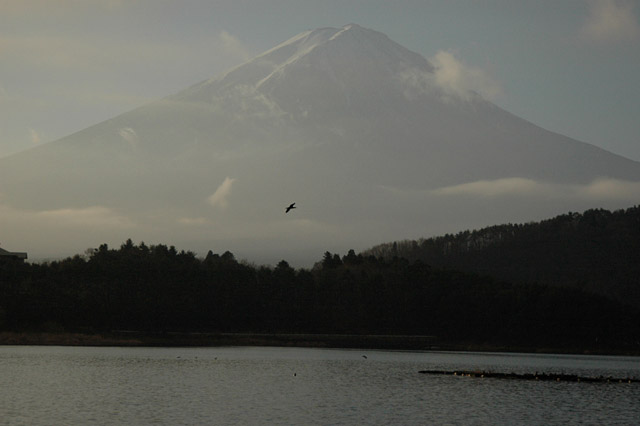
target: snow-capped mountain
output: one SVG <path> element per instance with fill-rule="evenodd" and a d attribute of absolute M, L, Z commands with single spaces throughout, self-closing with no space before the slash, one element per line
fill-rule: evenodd
<path fill-rule="evenodd" d="M 137 240 L 182 243 L 191 249 L 232 249 L 251 258 L 265 252 L 263 259 L 275 260 L 309 248 L 315 261 L 324 250 L 356 249 L 391 239 L 412 238 L 502 222 L 531 220 L 572 209 L 627 206 L 639 196 L 640 164 L 585 143 L 544 130 L 499 108 L 475 93 L 451 91 L 434 77 L 436 69 L 423 57 L 400 46 L 381 33 L 351 24 L 341 28 L 326 28 L 304 32 L 224 74 L 51 143 L 0 160 L 0 208 L 12 223 L 11 241 L 28 240 L 30 246 L 52 247 L 63 241 L 73 241 L 74 250 L 127 236 Z M 296 200 L 299 209 L 283 216 L 283 207 Z"/>

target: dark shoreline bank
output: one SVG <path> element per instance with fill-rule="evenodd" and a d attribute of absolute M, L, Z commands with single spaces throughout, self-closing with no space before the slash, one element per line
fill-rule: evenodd
<path fill-rule="evenodd" d="M 433 336 L 391 335 L 296 334 L 236 333 L 191 333 L 173 332 L 152 334 L 132 331 L 120 331 L 98 334 L 59 332 L 0 332 L 0 346 L 17 345 L 49 346 L 140 347 L 209 347 L 232 346 L 266 346 L 289 347 L 399 350 L 436 351 L 506 352 L 530 353 L 640 356 L 640 351 L 627 349 L 609 348 L 588 349 L 571 347 L 531 347 L 459 342 L 443 342 Z"/>

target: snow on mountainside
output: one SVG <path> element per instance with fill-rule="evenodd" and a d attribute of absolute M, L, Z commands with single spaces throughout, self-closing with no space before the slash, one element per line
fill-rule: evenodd
<path fill-rule="evenodd" d="M 302 79 L 309 80 L 319 76 L 324 80 L 328 80 L 339 87 L 357 93 L 363 86 L 374 90 L 387 84 L 405 70 L 413 67 L 432 72 L 432 67 L 424 58 L 392 41 L 385 35 L 351 24 L 340 29 L 326 28 L 302 33 L 248 62 L 220 76 L 199 84 L 179 94 L 178 98 L 192 101 L 207 100 L 207 96 L 238 86 L 255 88 L 266 94 L 282 82 L 290 84 L 286 79 L 296 79 L 296 72 L 302 72 L 307 75 Z"/>
<path fill-rule="evenodd" d="M 13 221 L 17 242 L 35 222 L 55 239 L 82 239 L 64 232 L 59 219 L 69 219 L 67 232 L 85 226 L 99 239 L 101 226 L 112 239 L 119 236 L 150 240 L 177 239 L 206 246 L 212 241 L 226 242 L 228 249 L 281 252 L 284 246 L 296 252 L 306 248 L 366 247 L 382 241 L 509 221 L 534 219 L 572 209 L 626 206 L 639 196 L 640 163 L 543 129 L 505 111 L 474 93 L 455 93 L 435 79 L 435 68 L 423 57 L 400 46 L 381 33 L 350 24 L 342 28 L 326 28 L 304 32 L 224 74 L 51 143 L 0 160 L 0 210 Z M 298 200 L 299 210 L 285 220 L 281 215 L 282 205 Z M 44 244 L 34 235 L 32 244 Z"/>

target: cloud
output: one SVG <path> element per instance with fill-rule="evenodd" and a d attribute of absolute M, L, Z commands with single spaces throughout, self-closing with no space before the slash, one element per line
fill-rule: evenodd
<path fill-rule="evenodd" d="M 33 128 L 50 140 L 67 135 L 77 130 L 136 107 L 210 77 L 245 60 L 250 53 L 240 41 L 226 31 L 209 36 L 188 35 L 179 38 L 141 37 L 138 33 L 127 36 L 123 33 L 115 34 L 100 32 L 101 25 L 94 31 L 83 31 L 81 37 L 77 27 L 79 20 L 71 25 L 58 24 L 54 29 L 44 29 L 31 22 L 26 23 L 24 31 L 14 32 L 0 32 L 0 69 L 4 75 L 0 84 L 0 116 L 4 117 L 0 131 L 4 139 L 0 144 L 0 157 L 32 146 L 28 129 Z M 0 28 L 10 19 L 3 15 L 0 0 Z"/>
<path fill-rule="evenodd" d="M 635 182 L 623 181 L 612 179 L 599 179 L 594 181 L 589 185 L 583 186 L 577 188 L 577 194 L 583 198 L 594 199 L 626 199 L 635 200 L 640 199 L 640 182 Z"/>
<path fill-rule="evenodd" d="M 223 30 L 219 35 L 219 42 L 223 50 L 229 54 L 240 58 L 244 61 L 248 60 L 252 57 L 252 53 L 238 38 Z"/>
<path fill-rule="evenodd" d="M 133 128 L 129 127 L 125 128 L 123 128 L 119 130 L 119 135 L 129 144 L 132 149 L 136 149 L 138 145 L 139 141 L 138 135 L 137 134 Z"/>
<path fill-rule="evenodd" d="M 113 210 L 109 208 L 101 206 L 94 206 L 83 208 L 71 208 L 41 211 L 33 213 L 34 218 L 49 223 L 55 223 L 61 226 L 84 227 L 130 228 L 134 224 L 127 218 L 118 214 Z"/>
<path fill-rule="evenodd" d="M 103 229 L 127 229 L 134 226 L 133 221 L 110 208 L 103 206 L 92 206 L 80 208 L 67 208 L 47 210 L 27 210 L 17 209 L 7 205 L 0 204 L 0 212 L 6 224 L 10 224 L 9 228 L 15 227 L 40 228 L 73 229 L 80 231 L 83 229 L 96 228 Z"/>
<path fill-rule="evenodd" d="M 455 56 L 453 52 L 439 51 L 428 60 L 433 66 L 433 72 L 427 72 L 416 69 L 407 69 L 399 75 L 399 79 L 409 88 L 404 95 L 411 99 L 417 93 L 421 94 L 440 93 L 445 99 L 453 97 L 459 99 L 470 100 L 478 95 L 487 100 L 494 101 L 501 97 L 504 92 L 501 85 L 488 73 L 480 68 L 469 66 Z"/>
<path fill-rule="evenodd" d="M 32 144 L 36 145 L 41 143 L 42 139 L 40 134 L 34 129 L 29 129 L 30 141 L 31 139 Z"/>
<path fill-rule="evenodd" d="M 608 0 L 592 0 L 588 2 L 588 16 L 581 30 L 582 37 L 590 41 L 603 42 L 616 42 L 637 40 L 640 36 L 640 27 L 633 10 L 635 5 L 630 1 Z"/>
<path fill-rule="evenodd" d="M 70 67 L 89 66 L 100 69 L 107 61 L 114 67 L 131 62 L 142 63 L 154 60 L 168 66 L 177 62 L 183 67 L 186 59 L 191 66 L 203 63 L 229 62 L 233 65 L 252 56 L 251 50 L 228 30 L 222 30 L 213 35 L 187 29 L 178 36 L 166 38 L 167 25 L 174 26 L 177 21 L 173 11 L 184 12 L 186 6 L 167 0 L 0 0 L 0 28 L 6 22 L 11 27 L 0 36 L 0 60 L 9 52 L 30 58 L 34 62 Z M 162 66 L 150 65 L 156 69 L 162 69 Z M 135 24 L 127 27 L 127 23 Z"/>
<path fill-rule="evenodd" d="M 218 187 L 214 193 L 206 199 L 209 204 L 214 207 L 218 207 L 225 210 L 228 206 L 228 202 L 227 198 L 231 195 L 232 186 L 236 179 L 232 178 L 226 177 L 222 184 Z"/>
<path fill-rule="evenodd" d="M 92 247 L 101 242 L 117 243 L 122 241 L 133 233 L 138 232 L 139 224 L 115 210 L 107 207 L 98 205 L 78 208 L 74 207 L 46 210 L 33 210 L 17 208 L 7 204 L 3 204 L 0 196 L 0 215 L 2 222 L 3 230 L 1 242 L 8 247 L 15 247 L 18 251 L 29 251 L 29 258 L 36 261 L 41 258 L 66 256 L 79 253 L 87 247 Z"/>
<path fill-rule="evenodd" d="M 439 195 L 468 195 L 484 197 L 495 197 L 513 195 L 525 196 L 538 195 L 549 193 L 550 186 L 530 179 L 514 177 L 515 178 L 506 178 L 494 180 L 483 180 L 445 187 L 434 190 L 433 193 Z"/>
<path fill-rule="evenodd" d="M 455 94 L 463 98 L 469 98 L 472 92 L 476 92 L 486 99 L 490 100 L 494 100 L 502 95 L 503 91 L 501 87 L 490 75 L 480 68 L 468 66 L 456 57 L 453 53 L 445 51 L 439 51 L 430 60 L 434 67 L 434 75 L 436 84 L 446 92 Z"/>
<path fill-rule="evenodd" d="M 535 181 L 530 179 L 514 177 L 494 180 L 483 180 L 445 187 L 431 191 L 433 195 L 456 196 L 470 196 L 486 198 L 513 197 L 552 198 L 556 199 L 565 198 L 588 200 L 636 200 L 640 198 L 640 182 L 632 182 L 606 178 L 597 179 L 588 184 L 561 184 Z"/>

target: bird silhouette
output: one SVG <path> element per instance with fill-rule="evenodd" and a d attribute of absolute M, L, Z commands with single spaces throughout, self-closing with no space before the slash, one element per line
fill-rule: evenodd
<path fill-rule="evenodd" d="M 287 213 L 291 210 L 297 208 L 295 207 L 295 203 L 296 202 L 292 203 L 286 208 L 285 213 Z"/>

